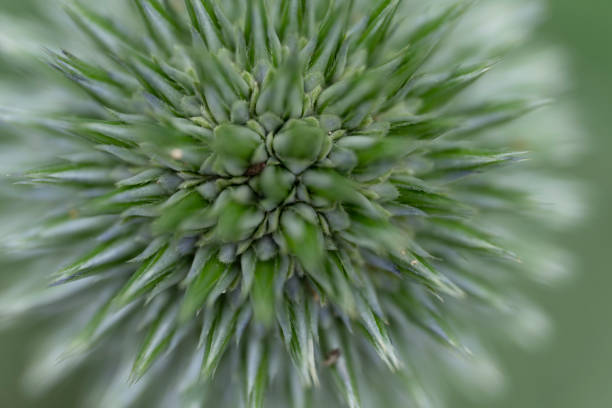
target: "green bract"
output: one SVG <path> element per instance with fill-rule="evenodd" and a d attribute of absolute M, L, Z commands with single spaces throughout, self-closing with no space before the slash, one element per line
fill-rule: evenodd
<path fill-rule="evenodd" d="M 172 390 L 185 406 L 307 407 L 318 402 L 334 405 L 330 390 L 350 407 L 404 405 L 428 407 L 417 383 L 424 365 L 411 357 L 422 349 L 423 339 L 467 355 L 452 321 L 464 302 L 493 310 L 503 303 L 503 287 L 474 270 L 510 270 L 517 259 L 478 219 L 493 208 L 514 211 L 528 202 L 523 195 L 481 174 L 524 158 L 524 154 L 478 138 L 483 132 L 521 116 L 539 105 L 530 99 L 485 100 L 477 104 L 454 104 L 457 95 L 491 69 L 497 57 L 464 50 L 464 60 L 447 67 L 445 73 L 425 74 L 428 61 L 472 3 L 460 1 L 408 28 L 401 0 L 364 2 L 319 0 L 185 1 L 185 7 L 163 0 L 133 0 L 141 19 L 126 30 L 117 23 L 82 6 L 68 6 L 67 13 L 95 46 L 94 58 L 84 58 L 65 51 L 51 54 L 51 65 L 84 91 L 96 104 L 70 114 L 44 116 L 32 122 L 62 142 L 66 150 L 55 162 L 28 173 L 29 181 L 45 189 L 68 188 L 62 207 L 24 238 L 25 243 L 61 248 L 77 243 L 90 248 L 48 280 L 59 287 L 95 277 L 104 277 L 104 301 L 72 345 L 80 351 L 111 337 L 117 321 L 132 319 L 124 334 L 140 342 L 131 362 L 131 379 L 143 383 L 161 363 L 187 356 Z M 379 390 L 363 400 L 362 389 Z M 383 388 L 392 385 L 393 393 L 384 396 Z"/>

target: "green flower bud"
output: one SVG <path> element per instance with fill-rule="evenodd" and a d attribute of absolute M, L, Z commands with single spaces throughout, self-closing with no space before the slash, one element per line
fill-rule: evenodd
<path fill-rule="evenodd" d="M 258 147 L 262 146 L 263 142 L 260 136 L 248 127 L 230 124 L 222 124 L 215 128 L 214 135 L 213 149 L 218 156 L 216 167 L 223 170 L 231 175 L 238 176 L 244 174 L 253 162 L 255 158 Z M 261 157 L 257 159 L 261 160 Z"/>
<path fill-rule="evenodd" d="M 289 120 L 279 133 L 274 136 L 273 146 L 275 154 L 279 159 L 289 170 L 295 174 L 299 174 L 317 161 L 328 137 L 324 130 L 320 128 L 318 122 L 314 119 L 308 119 L 304 120 Z"/>

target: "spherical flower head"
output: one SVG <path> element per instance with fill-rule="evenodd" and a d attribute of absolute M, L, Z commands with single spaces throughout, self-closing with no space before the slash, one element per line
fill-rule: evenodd
<path fill-rule="evenodd" d="M 185 0 L 185 8 L 161 0 L 133 0 L 142 28 L 136 35 L 83 6 L 67 7 L 68 14 L 95 46 L 96 58 L 86 59 L 65 51 L 51 54 L 51 65 L 84 91 L 95 104 L 82 111 L 33 121 L 62 142 L 67 152 L 52 165 L 29 172 L 30 181 L 46 189 L 66 188 L 65 205 L 29 234 L 25 240 L 59 248 L 79 242 L 90 249 L 54 275 L 51 284 L 57 288 L 101 278 L 108 291 L 87 326 L 68 349 L 82 351 L 114 335 L 117 320 L 134 321 L 122 333 L 138 342 L 130 364 L 130 379 L 144 383 L 160 367 L 188 355 L 171 393 L 181 395 L 182 404 L 227 401 L 228 406 L 263 407 L 265 399 L 283 406 L 304 407 L 331 391 L 352 408 L 363 406 L 359 390 L 368 386 L 368 370 L 379 372 L 392 384 L 411 383 L 407 397 L 424 403 L 414 377 L 422 368 L 410 360 L 424 337 L 460 354 L 470 355 L 452 326 L 464 301 L 494 309 L 504 302 L 475 269 L 507 269 L 519 259 L 477 220 L 493 203 L 511 213 L 526 202 L 523 195 L 497 184 L 488 172 L 521 160 L 524 154 L 477 137 L 540 106 L 531 99 L 495 100 L 468 105 L 455 102 L 460 94 L 493 67 L 499 55 L 463 56 L 440 73 L 426 74 L 428 63 L 472 3 L 460 1 L 406 30 L 405 13 L 400 0 L 382 0 L 373 2 L 276 0 L 232 1 Z"/>

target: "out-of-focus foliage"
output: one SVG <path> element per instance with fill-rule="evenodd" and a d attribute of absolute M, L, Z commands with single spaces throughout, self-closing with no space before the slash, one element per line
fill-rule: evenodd
<path fill-rule="evenodd" d="M 45 72 L 29 91 L 17 80 L 2 97 L 4 125 L 19 134 L 5 150 L 13 169 L 29 167 L 9 194 L 38 208 L 38 216 L 14 209 L 3 211 L 19 225 L 3 242 L 11 255 L 46 259 L 44 271 L 32 266 L 28 282 L 6 296 L 4 315 L 43 310 L 63 314 L 71 302 L 88 307 L 73 308 L 74 326 L 58 330 L 30 375 L 30 384 L 42 385 L 86 361 L 86 353 L 96 346 L 111 352 L 121 338 L 124 352 L 112 384 L 94 388 L 86 406 L 127 406 L 150 396 L 161 373 L 166 387 L 157 401 L 162 406 L 216 404 L 231 406 L 335 406 L 338 397 L 349 406 L 435 406 L 441 404 L 440 384 L 447 371 L 485 388 L 499 388 L 502 380 L 476 335 L 480 326 L 495 328 L 503 336 L 528 345 L 546 328 L 546 320 L 517 290 L 521 276 L 548 279 L 545 271 L 555 271 L 541 234 L 521 235 L 530 223 L 546 221 L 538 214 L 538 199 L 554 197 L 541 189 L 550 177 L 538 167 L 556 168 L 559 134 L 547 128 L 551 117 L 514 122 L 547 102 L 561 78 L 550 75 L 554 54 L 529 55 L 515 51 L 527 38 L 540 10 L 531 2 L 437 2 L 426 9 L 412 1 L 282 1 L 176 2 L 140 0 L 118 3 L 112 20 L 82 5 L 67 7 L 73 37 L 48 38 L 45 60 L 68 80 Z M 19 56 L 39 52 L 13 34 L 6 50 L 19 74 Z M 55 9 L 48 21 L 67 21 Z M 523 163 L 536 150 L 537 164 Z M 27 221 L 19 223 L 15 214 L 27 215 Z M 53 32 L 51 22 L 39 32 Z"/>

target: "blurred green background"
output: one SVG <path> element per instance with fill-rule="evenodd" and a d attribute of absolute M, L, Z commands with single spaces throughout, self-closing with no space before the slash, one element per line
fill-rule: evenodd
<path fill-rule="evenodd" d="M 586 215 L 581 223 L 558 237 L 560 243 L 576 255 L 576 275 L 570 283 L 561 288 L 535 288 L 530 295 L 552 316 L 556 329 L 551 342 L 536 352 L 526 353 L 510 348 L 502 352 L 501 362 L 508 375 L 509 382 L 504 397 L 497 401 L 468 401 L 456 406 L 498 408 L 599 408 L 612 407 L 612 308 L 610 254 L 612 246 L 612 161 L 610 154 L 612 147 L 612 2 L 608 0 L 549 0 L 551 13 L 538 34 L 564 47 L 570 59 L 570 73 L 574 82 L 573 90 L 566 96 L 576 102 L 578 116 L 583 127 L 585 143 L 588 147 L 585 156 L 569 169 L 569 175 L 583 180 L 585 184 Z"/>
<path fill-rule="evenodd" d="M 577 114 L 582 123 L 587 153 L 569 171 L 569 176 L 583 180 L 586 184 L 584 200 L 588 208 L 585 217 L 575 228 L 558 235 L 558 242 L 576 255 L 576 277 L 561 288 L 530 288 L 531 295 L 552 318 L 556 327 L 554 337 L 542 348 L 531 353 L 509 347 L 500 349 L 500 361 L 509 378 L 505 395 L 495 400 L 457 395 L 451 400 L 450 407 L 525 408 L 612 408 L 612 307 L 610 258 L 612 221 L 612 135 L 610 123 L 612 123 L 612 0 L 550 0 L 550 14 L 538 34 L 545 40 L 550 40 L 562 46 L 569 56 L 570 72 L 574 82 L 567 98 L 574 101 L 578 109 Z M 0 407 L 69 407 L 70 396 L 78 390 L 78 383 L 65 384 L 44 401 L 26 404 L 20 396 L 18 386 L 24 358 L 30 344 L 35 344 L 38 331 L 30 326 L 0 337 Z M 0 18 L 6 18 L 9 12 L 17 12 L 28 17 L 39 18 L 26 9 L 26 0 L 0 0 Z M 4 67 L 0 58 L 0 74 Z"/>
<path fill-rule="evenodd" d="M 560 292 L 536 293 L 542 305 L 552 314 L 557 326 L 556 336 L 550 347 L 535 355 L 506 355 L 505 362 L 511 373 L 512 381 L 505 402 L 493 405 L 501 407 L 566 407 L 599 408 L 612 406 L 612 324 L 610 317 L 612 309 L 610 257 L 612 221 L 612 161 L 609 156 L 612 149 L 612 134 L 610 124 L 612 108 L 612 4 L 609 0 L 553 0 L 552 15 L 545 27 L 545 33 L 564 45 L 570 53 L 572 74 L 575 80 L 575 89 L 572 95 L 578 102 L 579 114 L 586 132 L 584 137 L 592 139 L 590 152 L 572 171 L 588 184 L 588 213 L 583 223 L 561 237 L 561 241 L 578 255 L 577 279 Z"/>

